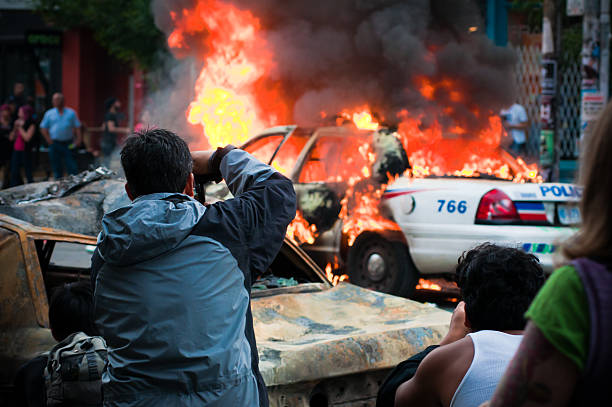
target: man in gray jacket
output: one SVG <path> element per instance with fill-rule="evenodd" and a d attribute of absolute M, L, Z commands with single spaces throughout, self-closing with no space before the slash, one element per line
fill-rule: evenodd
<path fill-rule="evenodd" d="M 121 153 L 121 160 L 127 179 L 126 190 L 133 203 L 104 215 L 98 245 L 92 258 L 92 278 L 94 282 L 95 323 L 109 346 L 109 365 L 103 376 L 104 404 L 110 406 L 268 406 L 265 385 L 260 374 L 250 306 L 250 288 L 254 279 L 266 270 L 280 249 L 288 224 L 295 215 L 296 201 L 291 181 L 245 152 L 230 146 L 211 152 L 195 152 L 191 155 L 184 141 L 168 130 L 157 129 L 144 131 L 129 138 Z M 193 199 L 194 173 L 225 179 L 235 198 L 205 207 Z"/>

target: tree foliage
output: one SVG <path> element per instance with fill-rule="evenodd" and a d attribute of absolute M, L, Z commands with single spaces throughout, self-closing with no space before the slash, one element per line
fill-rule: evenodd
<path fill-rule="evenodd" d="M 166 51 L 164 35 L 159 31 L 155 25 L 151 11 L 150 0 L 35 0 L 36 8 L 45 18 L 58 27 L 68 29 L 84 27 L 91 30 L 96 40 L 112 55 L 122 61 L 130 63 L 136 62 L 144 68 L 150 68 L 154 63 L 158 54 Z"/>
<path fill-rule="evenodd" d="M 561 65 L 566 65 L 579 61 L 582 44 L 582 17 L 571 17 L 566 15 L 567 0 L 555 0 L 555 5 L 562 15 L 561 22 L 561 46 L 560 59 Z M 543 0 L 512 0 L 511 5 L 511 9 L 525 15 L 527 24 L 531 32 L 541 32 L 543 13 Z"/>
<path fill-rule="evenodd" d="M 530 31 L 538 31 L 535 27 L 541 27 L 542 23 L 542 18 L 543 4 L 542 0 L 513 0 L 510 4 L 512 9 L 515 11 L 526 15 L 527 23 L 529 27 Z"/>

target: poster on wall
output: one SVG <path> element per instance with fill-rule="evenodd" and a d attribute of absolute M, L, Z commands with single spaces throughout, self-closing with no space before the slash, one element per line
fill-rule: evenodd
<path fill-rule="evenodd" d="M 583 91 L 582 94 L 581 117 L 582 121 L 585 122 L 597 120 L 598 117 L 605 105 L 604 95 L 599 92 L 593 91 Z"/>
<path fill-rule="evenodd" d="M 583 90 L 581 94 L 581 115 L 580 138 L 582 139 L 593 131 L 597 119 L 605 106 L 605 96 L 598 91 L 594 90 Z"/>

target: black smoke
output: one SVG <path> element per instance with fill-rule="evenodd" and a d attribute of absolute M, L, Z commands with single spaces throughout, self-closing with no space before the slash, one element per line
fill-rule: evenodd
<path fill-rule="evenodd" d="M 515 57 L 511 49 L 494 46 L 486 37 L 481 12 L 473 0 L 227 0 L 239 8 L 250 10 L 261 22 L 265 38 L 275 57 L 275 67 L 265 80 L 273 84 L 280 83 L 287 101 L 292 105 L 293 119 L 298 124 L 311 125 L 319 121 L 321 110 L 331 115 L 342 110 L 367 104 L 390 124 L 398 122 L 398 113 L 404 110 L 411 116 L 423 116 L 425 126 L 434 119 L 450 127 L 457 125 L 475 131 L 488 123 L 488 112 L 496 113 L 502 108 L 514 102 L 515 96 L 512 78 Z M 169 12 L 193 8 L 194 0 L 158 0 L 153 4 L 157 25 L 169 35 L 173 27 Z M 434 83 L 451 78 L 452 88 L 439 88 L 430 100 L 421 95 L 417 78 L 427 77 Z M 450 93 L 454 90 L 462 94 L 461 100 L 453 99 Z M 202 39 L 192 38 L 194 47 L 201 47 Z"/>

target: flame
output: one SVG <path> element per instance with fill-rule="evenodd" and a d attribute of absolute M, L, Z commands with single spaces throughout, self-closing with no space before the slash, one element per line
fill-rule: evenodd
<path fill-rule="evenodd" d="M 289 122 L 291 105 L 283 100 L 279 83 L 272 81 L 269 74 L 275 67 L 276 62 L 264 37 L 259 19 L 250 12 L 218 0 L 195 0 L 194 7 L 169 14 L 175 27 L 168 39 L 168 46 L 178 54 L 198 54 L 203 64 L 195 85 L 195 95 L 186 113 L 187 122 L 195 126 L 201 126 L 203 137 L 191 148 L 208 148 L 232 144 L 239 145 L 266 127 Z M 437 112 L 401 110 L 397 117 L 399 124 L 397 134 L 408 155 L 412 168 L 408 175 L 413 177 L 444 176 L 474 177 L 488 175 L 517 182 L 542 181 L 536 165 L 527 165 L 524 160 L 504 153 L 500 146 L 504 132 L 501 120 L 494 112 L 482 111 L 477 107 L 465 105 L 465 92 L 457 78 L 434 78 L 422 76 L 414 79 L 413 83 L 426 101 L 443 100 Z M 342 230 L 350 247 L 364 231 L 400 230 L 397 224 L 383 217 L 379 211 L 379 203 L 386 186 L 370 181 L 376 156 L 369 141 L 350 145 L 340 160 L 328 160 L 322 152 L 319 162 L 308 171 L 309 176 L 317 177 L 316 182 L 342 183 L 346 184 L 339 217 L 343 220 Z M 375 131 L 381 128 L 369 105 L 344 109 L 339 114 L 338 126 L 348 121 L 363 131 Z M 297 244 L 314 244 L 319 232 L 299 210 L 287 231 L 288 237 Z M 487 125 L 475 133 L 452 120 L 454 113 L 467 109 Z M 290 172 L 303 146 L 287 143 L 295 153 L 291 160 L 276 159 L 272 165 L 284 174 Z M 344 276 L 338 276 L 331 272 L 339 267 L 329 264 L 325 272 L 332 283 L 342 281 Z M 320 111 L 321 120 L 332 117 L 338 113 Z M 430 46 L 426 59 L 433 60 L 436 49 Z M 428 102 L 424 108 L 439 105 Z"/>
<path fill-rule="evenodd" d="M 336 120 L 336 125 L 340 126 L 348 122 L 352 122 L 359 130 L 377 130 L 380 128 L 380 124 L 374 120 L 374 116 L 371 112 L 369 107 L 364 106 L 359 108 L 349 110 L 345 109 L 339 114 Z M 320 113 L 321 119 L 325 119 L 328 116 L 326 112 L 322 111 Z"/>
<path fill-rule="evenodd" d="M 273 123 L 286 117 L 286 106 L 281 102 L 275 87 L 264 83 L 264 75 L 274 66 L 273 57 L 260 33 L 260 22 L 250 12 L 216 0 L 198 0 L 193 10 L 183 9 L 182 13 L 171 13 L 175 28 L 168 38 L 168 46 L 177 52 L 189 50 L 188 38 L 196 35 L 204 51 L 202 57 L 204 65 L 196 81 L 194 100 L 190 103 L 187 115 L 188 122 L 194 125 L 201 125 L 207 140 L 201 140 L 194 148 L 223 146 L 231 143 L 240 145 L 254 134 Z M 265 105 L 265 111 L 260 107 Z"/>
<path fill-rule="evenodd" d="M 418 86 L 419 86 L 419 90 L 421 94 L 425 99 L 429 100 L 433 100 L 434 98 L 435 87 L 434 87 L 429 79 L 425 77 L 421 77 Z"/>
<path fill-rule="evenodd" d="M 406 110 L 399 114 L 403 119 L 398 129 L 404 147 L 408 154 L 412 169 L 411 175 L 415 177 L 440 176 L 448 175 L 462 177 L 475 177 L 486 175 L 518 182 L 542 182 L 542 178 L 539 174 L 537 164 L 527 165 L 521 157 L 516 159 L 499 147 L 505 131 L 498 115 L 491 115 L 488 121 L 489 125 L 471 138 L 457 136 L 465 133 L 464 129 L 454 127 L 445 132 L 439 122 L 425 128 L 420 118 L 409 117 Z"/>
<path fill-rule="evenodd" d="M 443 288 L 439 285 L 426 279 L 420 278 L 418 283 L 416 287 L 417 290 L 422 289 L 424 289 L 436 291 L 441 291 L 442 289 Z"/>
<path fill-rule="evenodd" d="M 370 183 L 365 191 L 355 191 L 353 187 L 349 188 L 343 200 L 341 201 L 342 209 L 339 217 L 344 220 L 342 230 L 348 240 L 347 242 L 349 246 L 353 245 L 357 237 L 367 230 L 372 232 L 390 230 L 401 230 L 396 223 L 383 217 L 379 211 L 379 203 L 387 185 L 383 184 L 376 188 Z M 354 202 L 351 206 L 349 202 L 349 197 Z"/>
<path fill-rule="evenodd" d="M 372 115 L 369 111 L 365 110 L 360 112 L 356 112 L 352 114 L 352 120 L 357 128 L 365 130 L 378 130 L 379 126 L 379 123 L 374 121 Z"/>
<path fill-rule="evenodd" d="M 286 235 L 291 241 L 297 245 L 300 245 L 305 243 L 312 244 L 314 243 L 318 235 L 316 225 L 310 224 L 304 219 L 301 211 L 297 210 L 295 217 L 289 225 L 287 229 Z"/>
<path fill-rule="evenodd" d="M 345 274 L 341 275 L 334 274 L 333 272 L 333 268 L 331 263 L 328 263 L 325 268 L 325 273 L 326 277 L 330 283 L 334 286 L 336 286 L 339 282 L 344 281 L 348 281 L 349 277 Z"/>

